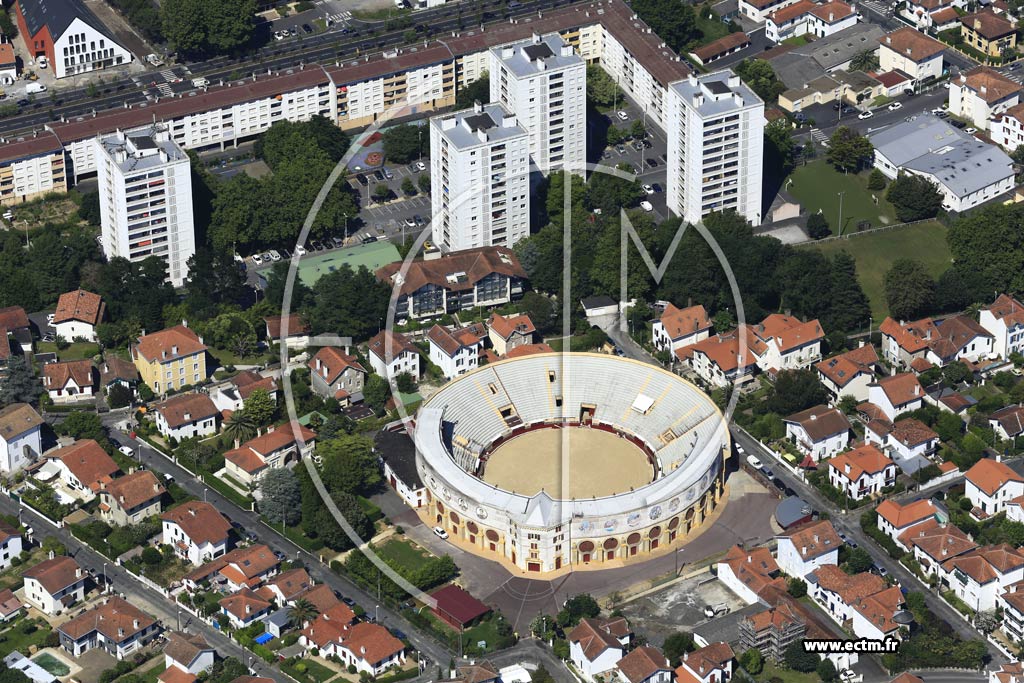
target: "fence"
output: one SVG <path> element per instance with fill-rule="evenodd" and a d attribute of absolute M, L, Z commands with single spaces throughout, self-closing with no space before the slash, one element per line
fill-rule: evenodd
<path fill-rule="evenodd" d="M 841 236 L 832 236 L 823 238 L 819 240 L 809 240 L 796 246 L 810 244 L 821 244 L 836 241 L 849 239 L 854 237 L 866 235 L 884 231 L 900 229 L 922 223 L 935 222 L 936 219 L 924 219 L 922 220 L 876 227 L 860 231 L 850 232 Z"/>

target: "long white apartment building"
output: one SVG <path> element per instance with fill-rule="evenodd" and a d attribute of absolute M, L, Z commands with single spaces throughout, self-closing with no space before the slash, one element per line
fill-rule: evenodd
<path fill-rule="evenodd" d="M 706 75 L 690 74 L 687 79 L 675 82 L 669 88 L 667 199 L 668 208 L 687 222 L 694 223 L 710 212 L 733 208 L 755 226 L 761 223 L 761 201 L 764 113 L 764 102 L 731 71 L 726 70 Z"/>
<path fill-rule="evenodd" d="M 530 200 L 529 165 L 529 135 L 510 111 L 495 103 L 484 105 L 478 103 L 471 109 L 436 117 L 430 120 L 432 229 L 435 243 L 447 252 L 490 246 L 511 246 L 529 233 Z"/>
<path fill-rule="evenodd" d="M 558 33 L 543 35 L 535 34 L 529 39 L 490 50 L 490 101 L 502 104 L 515 115 L 520 125 L 528 131 L 531 168 L 545 175 L 552 171 L 565 169 L 584 174 L 586 156 L 586 63 Z"/>
<path fill-rule="evenodd" d="M 317 114 L 328 117 L 343 129 L 357 129 L 374 123 L 392 111 L 404 116 L 423 115 L 454 104 L 459 90 L 490 71 L 491 49 L 528 40 L 535 34 L 557 33 L 587 63 L 599 64 L 646 114 L 647 121 L 665 130 L 669 84 L 689 75 L 689 67 L 621 0 L 597 0 L 589 3 L 546 11 L 459 32 L 445 38 L 375 54 L 350 55 L 330 65 L 308 65 L 275 72 L 253 71 L 238 79 L 222 80 L 156 100 L 54 121 L 35 133 L 39 140 L 16 150 L 8 148 L 32 137 L 32 132 L 7 140 L 0 139 L 0 176 L 13 164 L 21 164 L 14 175 L 31 172 L 23 153 L 32 157 L 49 155 L 55 190 L 60 190 L 60 166 L 66 166 L 67 183 L 72 185 L 98 171 L 94 138 L 157 124 L 167 127 L 174 141 L 184 149 L 199 151 L 221 149 L 254 139 L 277 121 L 305 121 Z M 12 188 L 0 187 L 0 201 L 7 204 L 30 198 L 36 184 L 25 181 Z M 44 133 L 56 136 L 58 147 L 55 155 L 43 141 Z"/>
<path fill-rule="evenodd" d="M 168 278 L 174 286 L 182 286 L 188 274 L 187 261 L 195 252 L 195 237 L 192 200 L 190 163 L 187 155 L 171 138 L 167 129 L 158 125 L 129 133 L 120 132 L 94 140 L 100 165 L 98 174 L 101 216 L 101 244 L 108 259 L 119 256 L 137 262 L 155 254 L 166 261 Z"/>

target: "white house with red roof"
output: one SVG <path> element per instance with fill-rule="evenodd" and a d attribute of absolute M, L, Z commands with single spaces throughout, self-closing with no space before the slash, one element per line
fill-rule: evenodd
<path fill-rule="evenodd" d="M 739 596 L 749 605 L 761 601 L 761 594 L 771 585 L 785 592 L 787 583 L 780 575 L 780 567 L 767 547 L 759 547 L 747 550 L 737 545 L 729 549 L 725 557 L 715 565 L 717 579 Z"/>
<path fill-rule="evenodd" d="M 758 325 L 750 327 L 761 343 L 756 349 L 758 367 L 763 371 L 771 373 L 781 370 L 801 369 L 821 360 L 821 345 L 824 338 L 824 333 L 818 320 L 803 322 L 793 316 L 775 313 L 768 316 Z"/>
<path fill-rule="evenodd" d="M 886 499 L 880 503 L 876 509 L 877 517 L 877 527 L 895 542 L 900 545 L 899 537 L 912 528 L 931 520 L 946 518 L 945 511 L 940 509 L 929 499 L 918 500 L 904 505 L 894 500 Z"/>
<path fill-rule="evenodd" d="M 925 393 L 916 375 L 912 373 L 903 373 L 882 378 L 873 384 L 869 386 L 869 402 L 879 407 L 888 420 L 894 421 L 898 415 L 916 410 L 923 406 Z"/>
<path fill-rule="evenodd" d="M 220 413 L 213 401 L 206 393 L 190 392 L 173 396 L 154 406 L 155 421 L 158 431 L 165 437 L 180 440 L 200 436 L 210 436 L 217 432 Z"/>
<path fill-rule="evenodd" d="M 971 551 L 979 546 L 961 530 L 952 524 L 940 523 L 933 519 L 928 519 L 904 532 L 898 539 L 898 545 L 909 548 L 925 575 L 942 576 L 942 563 L 949 559 Z"/>
<path fill-rule="evenodd" d="M 785 418 L 786 436 L 800 453 L 811 458 L 815 462 L 835 456 L 848 446 L 851 426 L 849 420 L 840 410 L 821 405 L 813 407 Z"/>
<path fill-rule="evenodd" d="M 362 391 L 367 373 L 356 357 L 336 347 L 322 347 L 308 363 L 311 374 L 311 383 L 313 391 L 324 398 L 334 398 L 344 405 L 362 400 Z"/>
<path fill-rule="evenodd" d="M 989 415 L 988 423 L 998 438 L 1002 440 L 1009 440 L 1014 439 L 1024 434 L 1024 406 L 1018 405 L 1009 405 L 994 412 Z"/>
<path fill-rule="evenodd" d="M 105 304 L 99 295 L 80 289 L 74 291 L 65 293 L 59 297 L 52 324 L 56 331 L 56 335 L 61 337 L 70 342 L 76 339 L 83 339 L 90 342 L 96 342 L 96 327 L 103 319 L 105 315 Z"/>
<path fill-rule="evenodd" d="M 712 387 L 724 387 L 752 379 L 757 367 L 757 352 L 763 349 L 763 345 L 753 332 L 751 326 L 746 326 L 745 343 L 747 348 L 741 351 L 741 330 L 738 329 L 712 336 L 688 346 L 677 349 L 674 353 L 678 359 L 688 363 L 697 375 L 707 384 Z"/>
<path fill-rule="evenodd" d="M 868 387 L 874 380 L 879 358 L 872 344 L 863 344 L 857 348 L 823 360 L 815 364 L 819 379 L 836 403 L 846 396 L 851 396 L 859 402 L 867 401 Z"/>
<path fill-rule="evenodd" d="M 729 644 L 722 642 L 716 642 L 690 652 L 684 653 L 681 659 L 680 666 L 675 669 L 675 678 L 677 683 L 724 683 L 733 679 L 735 654 Z"/>
<path fill-rule="evenodd" d="M 979 512 L 985 517 L 997 514 L 1004 511 L 1007 503 L 1011 500 L 1024 495 L 1024 478 L 999 459 L 982 458 L 965 473 L 966 488 L 965 495 L 972 503 L 975 509 L 974 513 L 977 517 Z"/>
<path fill-rule="evenodd" d="M 224 564 L 219 569 L 217 573 L 227 581 L 228 587 L 232 590 L 240 590 L 244 588 L 258 588 L 267 579 L 277 574 L 280 565 L 280 561 L 271 549 L 262 543 L 250 546 L 235 549 L 220 558 Z"/>
<path fill-rule="evenodd" d="M 1002 358 L 1007 359 L 1011 353 L 1024 353 L 1024 305 L 1013 297 L 1006 294 L 1000 294 L 992 304 L 979 310 L 979 324 L 993 336 L 993 353 Z"/>
<path fill-rule="evenodd" d="M 272 602 L 262 597 L 249 588 L 244 588 L 218 601 L 222 614 L 226 616 L 232 628 L 246 628 L 257 621 L 261 621 L 269 615 L 273 606 Z"/>
<path fill-rule="evenodd" d="M 713 324 L 704 307 L 699 304 L 680 309 L 669 302 L 658 320 L 654 321 L 652 328 L 652 342 L 657 350 L 674 352 L 679 349 L 707 339 L 711 332 Z"/>
<path fill-rule="evenodd" d="M 56 616 L 85 599 L 85 586 L 89 575 L 69 556 L 54 556 L 52 551 L 48 559 L 22 572 L 24 583 L 24 597 L 30 604 L 49 616 Z"/>
<path fill-rule="evenodd" d="M 336 652 L 337 656 L 341 659 L 343 666 L 354 666 L 358 672 L 365 672 L 371 676 L 379 676 L 393 667 L 400 667 L 405 661 L 405 646 L 403 642 L 390 633 L 388 629 L 375 623 L 361 622 L 348 627 Z"/>
<path fill-rule="evenodd" d="M 929 318 L 911 322 L 897 322 L 891 318 L 886 318 L 881 325 L 883 356 L 892 364 L 909 368 L 923 360 L 935 366 L 941 367 L 957 360 L 976 362 L 991 355 L 993 351 L 994 335 L 983 326 L 968 316 L 960 315 L 937 321 Z"/>
<path fill-rule="evenodd" d="M 302 629 L 299 638 L 299 643 L 308 649 L 317 648 L 322 656 L 328 657 L 337 653 L 337 649 L 340 645 L 343 638 L 347 633 L 347 629 L 356 619 L 354 612 L 345 604 L 339 602 L 333 606 L 321 611 L 314 619 L 303 624 L 296 624 Z"/>
<path fill-rule="evenodd" d="M 822 565 L 831 564 L 838 564 L 838 552 L 843 543 L 831 522 L 826 519 L 790 529 L 786 533 L 776 536 L 777 542 L 776 558 L 779 568 L 789 576 L 802 578 Z"/>
<path fill-rule="evenodd" d="M 0 520 L 0 569 L 5 569 L 11 565 L 14 558 L 20 556 L 23 549 L 23 541 L 21 533 L 18 529 Z"/>
<path fill-rule="evenodd" d="M 283 339 L 288 349 L 298 349 L 305 348 L 309 343 L 310 325 L 298 314 L 293 313 L 286 317 L 282 316 L 268 316 L 263 319 L 266 326 L 267 338 L 278 345 Z"/>
<path fill-rule="evenodd" d="M 904 606 L 903 595 L 898 586 L 889 586 L 883 578 L 874 573 L 866 572 L 849 575 L 834 565 L 825 565 L 807 576 L 808 593 L 837 623 L 849 629 L 859 638 L 882 640 L 888 637 L 898 637 L 901 624 L 897 619 Z"/>
<path fill-rule="evenodd" d="M 174 547 L 177 555 L 197 566 L 201 565 L 210 560 L 225 554 L 230 543 L 231 524 L 213 505 L 202 501 L 188 501 L 161 514 L 162 524 L 162 543 Z"/>
<path fill-rule="evenodd" d="M 875 444 L 895 462 L 906 473 L 911 474 L 931 463 L 926 458 L 935 453 L 939 442 L 939 437 L 937 433 L 919 420 L 912 418 L 906 418 L 892 423 L 882 420 L 871 420 L 865 428 L 865 439 L 867 443 Z"/>
<path fill-rule="evenodd" d="M 774 11 L 767 15 L 765 23 L 765 36 L 774 43 L 780 43 L 786 39 L 809 34 L 817 38 L 822 38 L 851 27 L 857 23 L 858 18 L 852 7 L 841 0 L 827 0 L 821 3 L 816 3 L 809 0 L 801 0 L 796 3 Z"/>
<path fill-rule="evenodd" d="M 210 391 L 210 396 L 217 409 L 221 411 L 236 411 L 242 409 L 246 400 L 257 390 L 264 390 L 273 401 L 277 402 L 278 392 L 278 384 L 275 376 L 264 376 L 251 370 L 244 370 L 217 387 L 215 391 Z"/>
<path fill-rule="evenodd" d="M 89 401 L 95 394 L 97 382 L 97 374 L 91 360 L 86 359 L 48 363 L 43 366 L 43 386 L 47 390 L 49 398 L 56 404 Z"/>
<path fill-rule="evenodd" d="M 389 330 L 383 330 L 371 339 L 368 343 L 368 358 L 373 371 L 384 378 L 395 377 L 402 374 L 408 374 L 414 379 L 418 379 L 420 375 L 420 350 L 402 334 Z"/>
<path fill-rule="evenodd" d="M 630 651 L 617 664 L 617 669 L 620 679 L 629 683 L 670 683 L 673 677 L 673 671 L 668 660 L 662 652 L 656 648 L 646 645 L 642 645 Z"/>
<path fill-rule="evenodd" d="M 997 606 L 1002 609 L 1003 616 L 1000 627 L 1012 642 L 1019 642 L 1024 639 L 1024 580 L 1007 586 L 1004 592 L 997 597 Z M 1018 683 L 1024 683 L 1024 672 L 1020 672 L 1022 676 L 1018 679 Z"/>
<path fill-rule="evenodd" d="M 583 678 L 588 681 L 594 681 L 595 677 L 613 670 L 624 654 L 630 638 L 630 630 L 625 619 L 621 617 L 611 619 L 585 618 L 568 634 L 570 650 L 570 661 Z"/>
<path fill-rule="evenodd" d="M 941 565 L 942 572 L 941 581 L 974 611 L 986 611 L 996 609 L 998 596 L 1011 585 L 1024 580 L 1024 555 L 1018 550 L 1006 544 L 987 546 L 978 548 L 948 560 Z"/>
<path fill-rule="evenodd" d="M 478 366 L 480 354 L 483 348 L 483 340 L 487 334 L 481 325 L 474 325 L 449 331 L 440 325 L 435 325 L 427 332 L 430 360 L 441 369 L 445 377 L 450 379 L 474 369 Z"/>
<path fill-rule="evenodd" d="M 92 501 L 103 487 L 112 482 L 120 470 L 115 462 L 97 442 L 91 439 L 82 439 L 47 454 L 49 461 L 44 469 L 54 468 L 66 493 L 84 502 Z"/>
<path fill-rule="evenodd" d="M 854 500 L 860 500 L 865 497 L 875 495 L 896 482 L 897 468 L 894 462 L 873 445 L 865 444 L 857 448 L 837 456 L 828 461 L 829 482 Z"/>
<path fill-rule="evenodd" d="M 296 423 L 271 427 L 264 433 L 224 453 L 226 472 L 243 484 L 250 485 L 258 483 L 269 470 L 285 466 L 288 462 L 295 461 L 312 454 L 315 448 L 316 432 Z"/>
<path fill-rule="evenodd" d="M 517 347 L 532 344 L 536 333 L 536 328 L 530 317 L 524 313 L 510 316 L 504 316 L 498 313 L 492 313 L 487 322 L 488 338 L 495 353 L 500 356 L 504 356 Z"/>

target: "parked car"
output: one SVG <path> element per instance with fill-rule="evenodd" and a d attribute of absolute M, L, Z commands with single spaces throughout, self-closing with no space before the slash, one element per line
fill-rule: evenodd
<path fill-rule="evenodd" d="M 118 451 L 125 455 L 129 457 L 135 457 L 136 453 L 134 449 L 133 450 L 130 446 L 122 445 L 118 447 Z"/>
<path fill-rule="evenodd" d="M 888 106 L 888 110 L 890 111 L 894 111 L 898 110 L 902 108 L 902 103 L 897 101 L 892 103 Z"/>
<path fill-rule="evenodd" d="M 950 121 L 950 125 L 952 125 L 960 129 L 963 129 L 967 127 L 967 125 L 965 122 L 957 120 L 956 121 L 955 119 Z"/>
<path fill-rule="evenodd" d="M 620 144 L 616 146 L 616 151 L 620 154 L 625 154 L 626 150 L 625 146 L 621 144 Z"/>
<path fill-rule="evenodd" d="M 606 160 L 611 158 L 612 154 L 611 150 L 607 149 L 603 152 L 602 158 Z"/>
<path fill-rule="evenodd" d="M 645 164 L 650 168 L 654 168 L 658 166 L 658 161 L 652 158 L 649 158 L 645 159 Z"/>
<path fill-rule="evenodd" d="M 269 252 L 265 252 L 262 254 L 262 258 L 264 262 L 269 263 L 273 260 L 272 256 Z"/>
<path fill-rule="evenodd" d="M 364 174 L 360 173 L 355 176 L 357 181 L 360 185 L 364 187 L 368 185 L 368 179 Z"/>
<path fill-rule="evenodd" d="M 413 216 L 413 219 L 417 227 L 421 227 L 425 225 L 426 221 L 418 214 Z"/>
<path fill-rule="evenodd" d="M 393 180 L 394 176 L 393 172 L 389 169 L 385 167 L 381 169 L 383 175 L 386 180 Z"/>
<path fill-rule="evenodd" d="M 312 34 L 313 32 L 313 28 L 308 24 L 303 24 L 301 27 L 305 34 Z"/>
<path fill-rule="evenodd" d="M 653 211 L 653 204 L 646 200 L 640 201 L 640 207 L 645 211 L 649 212 Z"/>
<path fill-rule="evenodd" d="M 415 164 L 416 169 L 421 172 L 426 171 L 427 167 L 424 161 L 416 161 Z"/>
<path fill-rule="evenodd" d="M 253 263 L 256 265 L 261 265 L 263 264 L 263 260 L 261 255 L 259 254 L 254 254 L 251 258 Z"/>
<path fill-rule="evenodd" d="M 972 135 L 976 133 L 977 131 L 978 130 L 974 127 L 968 127 L 963 131 L 966 133 Z"/>
<path fill-rule="evenodd" d="M 268 252 L 272 261 L 277 262 L 281 261 L 282 258 L 280 253 L 276 250 L 272 250 Z"/>
<path fill-rule="evenodd" d="M 754 455 L 748 455 L 746 459 L 747 464 L 757 470 L 760 470 L 763 466 L 762 462 Z"/>
<path fill-rule="evenodd" d="M 386 178 L 382 170 L 378 169 L 373 174 L 374 178 L 379 181 L 382 182 L 386 180 Z"/>
<path fill-rule="evenodd" d="M 621 121 L 625 121 L 629 119 L 629 118 L 628 114 L 624 111 L 619 111 L 618 113 L 617 111 L 617 116 Z"/>
<path fill-rule="evenodd" d="M 344 241 L 340 238 L 336 236 L 332 236 L 330 239 L 332 244 L 333 244 L 334 248 L 340 248 L 344 246 Z"/>
<path fill-rule="evenodd" d="M 355 607 L 356 603 L 352 598 L 344 596 L 340 598 L 343 603 L 350 607 Z"/>
<path fill-rule="evenodd" d="M 765 467 L 764 469 L 763 467 L 763 472 L 766 477 L 772 480 L 775 476 L 773 471 L 769 468 Z"/>
<path fill-rule="evenodd" d="M 416 227 L 416 221 L 411 217 L 407 217 L 403 222 L 406 227 L 411 229 Z"/>
<path fill-rule="evenodd" d="M 648 195 L 652 195 L 656 192 L 655 191 L 652 185 L 648 184 L 643 184 L 642 187 L 643 191 Z"/>
<path fill-rule="evenodd" d="M 295 253 L 301 257 L 307 253 L 307 251 L 304 246 L 300 245 L 297 245 L 295 249 Z"/>
<path fill-rule="evenodd" d="M 443 528 L 439 526 L 435 526 L 433 529 L 433 533 L 437 536 L 442 539 L 447 539 L 449 536 L 447 532 Z"/>
<path fill-rule="evenodd" d="M 858 116 L 858 119 L 864 120 L 873 117 L 874 113 L 873 112 L 869 110 L 870 111 L 865 111 L 861 112 Z"/>

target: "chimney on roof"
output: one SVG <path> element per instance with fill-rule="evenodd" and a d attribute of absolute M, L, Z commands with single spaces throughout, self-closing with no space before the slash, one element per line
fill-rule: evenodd
<path fill-rule="evenodd" d="M 848 474 L 851 472 L 851 467 L 849 463 L 846 463 L 844 467 L 844 471 L 847 475 Z"/>
<path fill-rule="evenodd" d="M 138 619 L 134 619 L 133 622 L 133 628 L 138 629 L 140 625 L 140 623 Z"/>
<path fill-rule="evenodd" d="M 246 604 L 245 607 L 245 612 L 246 614 L 250 614 L 252 610 L 251 606 L 250 604 Z"/>
<path fill-rule="evenodd" d="M 915 384 L 914 386 L 914 390 L 913 392 L 914 396 L 918 396 L 920 394 L 920 390 L 921 388 L 919 384 Z"/>
<path fill-rule="evenodd" d="M 52 560 L 55 556 L 55 554 L 51 549 L 48 554 L 48 559 Z"/>
<path fill-rule="evenodd" d="M 814 535 L 813 533 L 813 540 L 816 545 L 819 541 L 819 536 L 816 532 Z"/>
<path fill-rule="evenodd" d="M 807 546 L 802 546 L 801 549 L 801 555 L 806 555 L 808 549 Z"/>

